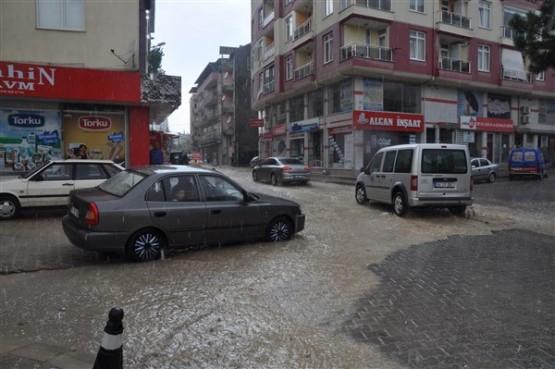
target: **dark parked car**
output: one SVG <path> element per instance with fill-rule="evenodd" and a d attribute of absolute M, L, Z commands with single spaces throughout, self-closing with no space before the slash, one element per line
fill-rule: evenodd
<path fill-rule="evenodd" d="M 260 181 L 269 182 L 273 185 L 277 185 L 283 183 L 299 183 L 306 184 L 310 181 L 311 175 L 311 168 L 295 158 L 279 157 L 270 157 L 261 161 L 258 165 L 253 168 L 252 175 L 254 181 Z"/>
<path fill-rule="evenodd" d="M 74 245 L 87 250 L 122 253 L 138 261 L 146 261 L 159 258 L 163 249 L 185 248 L 196 245 L 215 244 L 264 239 L 274 242 L 288 240 L 296 233 L 304 229 L 305 217 L 297 203 L 284 199 L 261 194 L 249 193 L 232 180 L 219 172 L 187 166 L 158 166 L 127 169 L 93 189 L 71 191 L 69 202 L 69 212 L 62 221 L 65 234 Z"/>
<path fill-rule="evenodd" d="M 253 157 L 250 161 L 250 167 L 253 168 L 260 163 L 259 157 L 257 156 Z"/>
<path fill-rule="evenodd" d="M 485 181 L 491 183 L 495 182 L 497 175 L 499 166 L 496 164 L 485 158 L 474 158 L 471 160 L 472 174 L 474 182 Z"/>

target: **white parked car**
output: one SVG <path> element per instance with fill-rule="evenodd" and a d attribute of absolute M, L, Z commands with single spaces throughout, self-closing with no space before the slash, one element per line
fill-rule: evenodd
<path fill-rule="evenodd" d="M 16 178 L 10 177 L 0 179 L 0 220 L 6 220 L 15 219 L 22 208 L 35 207 L 44 207 L 67 206 L 69 192 L 74 189 L 94 187 L 123 170 L 123 167 L 109 160 L 70 159 L 68 160 L 53 160 L 38 168 Z"/>

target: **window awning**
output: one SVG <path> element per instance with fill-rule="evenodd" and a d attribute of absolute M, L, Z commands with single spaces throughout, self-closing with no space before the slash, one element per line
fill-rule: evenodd
<path fill-rule="evenodd" d="M 522 53 L 516 50 L 508 49 L 503 49 L 502 52 L 503 77 L 507 77 L 512 79 L 516 79 L 526 81 L 528 80 L 528 72 L 523 60 Z"/>

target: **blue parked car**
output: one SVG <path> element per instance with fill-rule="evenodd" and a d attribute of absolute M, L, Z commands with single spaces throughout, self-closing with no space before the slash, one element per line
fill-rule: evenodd
<path fill-rule="evenodd" d="M 509 179 L 513 179 L 517 176 L 538 176 L 540 180 L 548 176 L 548 171 L 549 163 L 545 162 L 544 156 L 541 150 L 537 148 L 515 148 L 510 151 L 508 167 L 509 171 Z"/>

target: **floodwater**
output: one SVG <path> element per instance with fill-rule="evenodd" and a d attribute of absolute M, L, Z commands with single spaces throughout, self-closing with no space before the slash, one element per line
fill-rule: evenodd
<path fill-rule="evenodd" d="M 114 305 L 124 309 L 124 368 L 403 368 L 375 346 L 356 341 L 341 331 L 341 326 L 357 312 L 359 299 L 378 289 L 381 282 L 367 267 L 382 261 L 390 254 L 417 244 L 445 239 L 452 235 L 491 235 L 492 231 L 519 227 L 554 236 L 553 221 L 547 214 L 522 218 L 504 204 L 476 205 L 467 210 L 467 217 L 456 217 L 443 210 L 419 212 L 406 218 L 399 218 L 387 207 L 375 204 L 363 206 L 356 205 L 352 186 L 315 182 L 307 186 L 274 187 L 266 184 L 253 183 L 248 170 L 223 170 L 248 189 L 290 198 L 301 203 L 307 218 L 306 229 L 289 242 L 273 244 L 263 242 L 210 247 L 168 255 L 164 260 L 148 263 L 133 263 L 119 259 L 63 270 L 47 270 L 1 276 L 1 336 L 69 346 L 80 352 L 96 353 L 108 312 Z"/>

